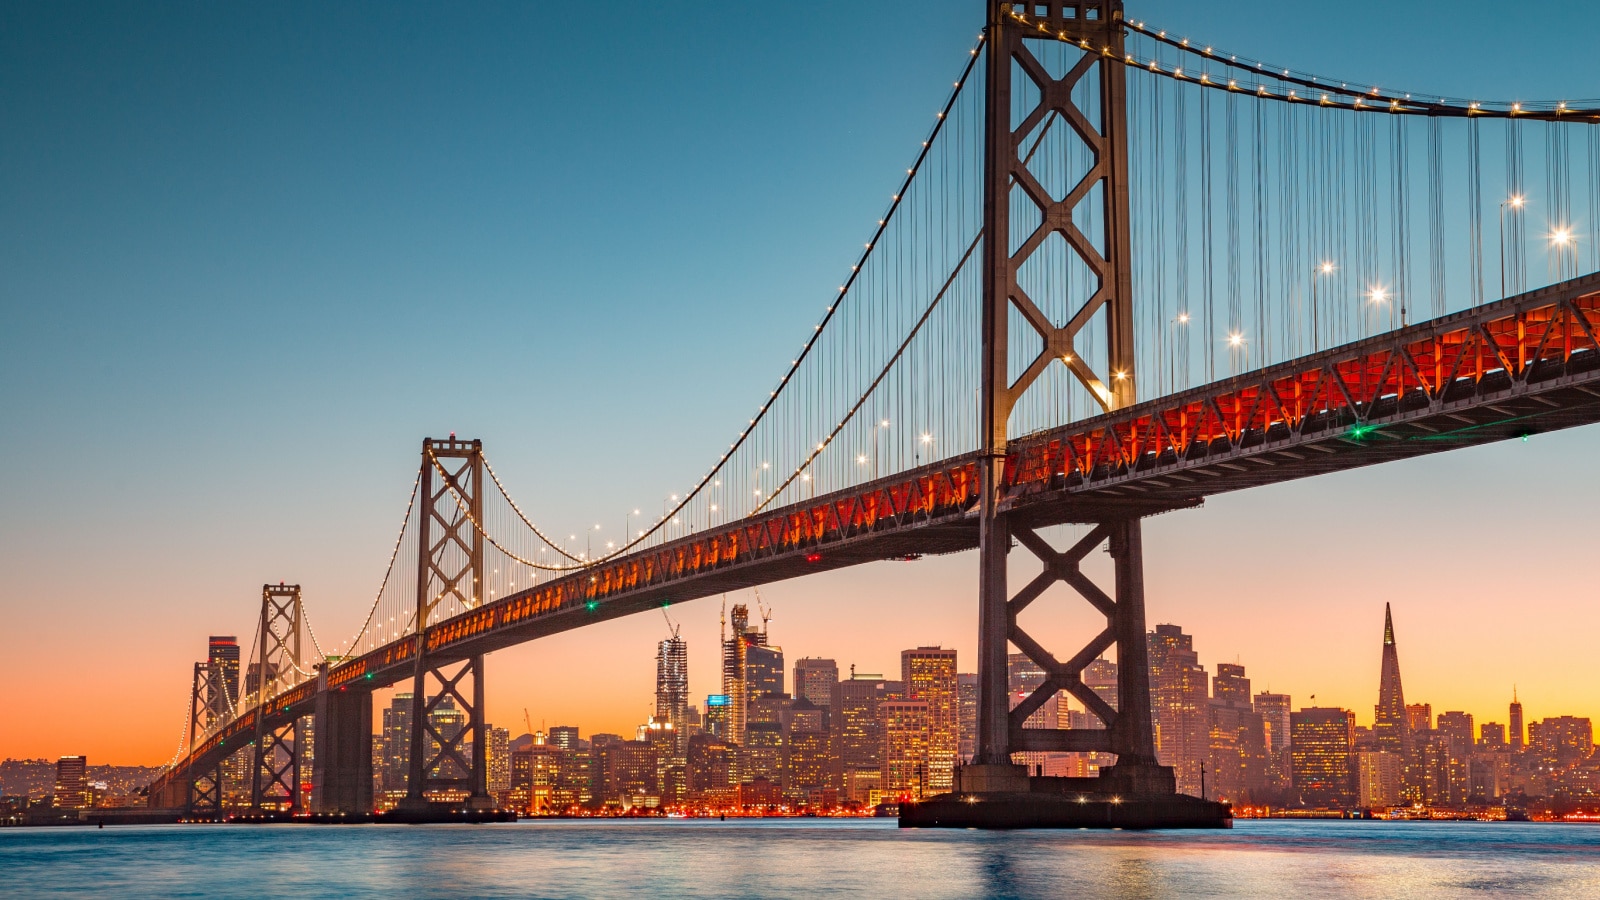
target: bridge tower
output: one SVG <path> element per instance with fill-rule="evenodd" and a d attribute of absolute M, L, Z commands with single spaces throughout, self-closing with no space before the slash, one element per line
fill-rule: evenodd
<path fill-rule="evenodd" d="M 298 719 L 271 728 L 265 724 L 269 702 L 281 692 L 303 680 L 307 662 L 302 653 L 301 632 L 304 620 L 300 585 L 264 584 L 256 645 L 259 651 L 251 666 L 255 671 L 255 690 L 252 704 L 258 711 L 255 727 L 254 751 L 251 772 L 251 810 L 260 813 L 264 802 L 287 802 L 288 812 L 303 809 L 304 799 L 301 795 L 301 763 L 306 736 Z"/>
<path fill-rule="evenodd" d="M 217 704 L 213 701 L 225 691 L 222 672 L 208 662 L 195 662 L 192 682 L 187 747 L 194 748 L 200 738 L 208 734 L 217 721 Z M 220 818 L 223 811 L 224 784 L 223 764 L 219 762 L 207 770 L 194 772 L 186 785 L 182 785 L 184 796 L 181 805 L 191 817 Z M 172 805 L 167 800 L 158 805 Z"/>
<path fill-rule="evenodd" d="M 1176 795 L 1173 771 L 1157 764 L 1151 723 L 1144 613 L 1140 516 L 1155 510 L 1101 506 L 1075 511 L 1069 521 L 1094 526 L 1086 537 L 1064 552 L 1049 545 L 1036 529 L 1051 522 L 1022 520 L 1003 505 L 1008 423 L 1014 407 L 1048 368 L 1060 362 L 1109 412 L 1135 403 L 1131 251 L 1123 10 L 1122 0 L 1055 0 L 1021 3 L 988 0 L 985 142 L 981 421 L 979 708 L 975 759 L 956 777 L 957 794 L 1006 795 L 1007 803 L 931 803 L 901 819 L 916 824 L 1008 825 L 1101 824 L 1059 803 L 1066 789 L 1122 806 L 1124 795 L 1155 799 L 1140 809 L 1166 825 Z M 1018 625 L 1018 615 L 1057 582 L 1066 584 L 1107 618 L 1105 629 L 1069 658 L 1061 661 Z M 1099 281 L 1090 294 L 1047 305 L 1029 296 L 1018 274 L 1055 234 Z M 1020 149 L 1058 118 L 1090 152 L 1092 167 L 1060 196 L 1053 195 L 1029 167 Z M 1108 752 L 1118 761 L 1098 779 L 1036 779 L 1010 756 L 1017 751 Z M 1028 729 L 1024 721 L 1057 692 L 1074 696 L 1104 722 L 1105 729 Z M 1013 710 L 1008 699 L 1008 644 L 1014 644 L 1047 674 L 1043 685 Z M 1118 654 L 1118 710 L 1082 682 L 1083 669 L 1114 645 Z M 1042 572 L 1014 596 L 1008 589 L 1006 563 L 1014 540 L 1039 560 Z M 1038 334 L 1038 355 L 1013 379 L 1011 333 L 1013 310 Z M 1034 54 L 1030 44 L 1072 42 L 1082 53 L 1059 78 Z M 1115 583 L 1109 594 L 1080 572 L 1080 562 L 1102 544 L 1113 558 Z M 1076 342 L 1096 319 L 1104 321 L 1106 372 L 1093 371 Z M 1030 202 L 1039 208 L 1039 227 L 1013 246 L 1012 205 Z M 1036 107 L 1014 118 L 1014 79 L 1032 83 L 1039 97 Z M 1097 241 L 1081 223 L 1092 213 L 1104 224 Z M 1067 308 L 1066 321 L 1053 320 L 1042 308 Z M 1105 816 L 1098 802 L 1090 815 Z"/>
<path fill-rule="evenodd" d="M 429 652 L 429 626 L 437 611 L 449 615 L 479 607 L 485 545 L 476 524 L 482 521 L 483 454 L 481 440 L 457 440 L 453 434 L 447 439 L 423 440 L 420 483 L 421 510 L 416 597 L 416 634 L 409 763 L 408 795 L 400 811 L 412 815 L 427 813 L 440 793 L 465 800 L 460 804 L 471 810 L 488 810 L 493 805 L 487 791 L 486 732 L 483 716 L 485 687 L 482 654 L 462 659 L 440 659 Z M 460 729 L 447 728 L 435 712 L 452 706 L 459 714 Z M 471 740 L 470 754 L 462 745 Z"/>

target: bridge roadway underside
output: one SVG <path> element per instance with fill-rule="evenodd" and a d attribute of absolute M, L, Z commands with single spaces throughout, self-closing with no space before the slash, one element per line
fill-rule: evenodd
<path fill-rule="evenodd" d="M 1588 276 L 1013 441 L 1007 455 L 1001 507 L 1020 524 L 1033 527 L 1146 515 L 1197 506 L 1209 495 L 1600 422 L 1600 274 Z M 499 600 L 432 626 L 425 637 L 430 663 L 441 664 L 662 606 L 805 575 L 873 562 L 974 549 L 977 545 L 978 456 L 967 454 L 646 550 Z M 411 636 L 339 665 L 327 674 L 329 690 L 367 691 L 412 677 L 416 639 Z M 244 717 L 200 747 L 180 768 L 203 771 L 226 755 L 220 738 L 233 745 L 249 724 Z M 314 712 L 316 694 L 301 687 L 271 702 L 268 726 Z"/>

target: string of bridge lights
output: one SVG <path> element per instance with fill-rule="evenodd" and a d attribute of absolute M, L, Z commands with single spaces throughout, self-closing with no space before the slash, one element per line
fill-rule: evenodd
<path fill-rule="evenodd" d="M 381 603 L 382 598 L 393 572 L 393 567 L 404 539 L 419 490 L 421 479 L 420 468 L 413 484 L 404 516 L 383 578 L 377 593 L 364 621 L 348 642 L 346 649 L 341 655 L 348 655 L 349 651 L 354 649 L 370 624 Z"/>
<path fill-rule="evenodd" d="M 1145 22 L 1123 21 L 1128 30 L 1175 49 L 1247 74 L 1246 78 L 1213 79 L 1207 71 L 1188 76 L 1181 65 L 1165 67 L 1154 57 L 1143 57 L 1124 50 L 1120 55 L 1108 45 L 1100 45 L 1099 54 L 1128 66 L 1203 87 L 1346 110 L 1409 115 L 1600 122 L 1600 101 L 1473 101 L 1382 89 L 1377 86 L 1333 79 L 1273 65 L 1249 57 L 1219 51 L 1215 47 L 1169 36 L 1167 31 L 1148 28 Z M 1095 53 L 1089 40 L 1058 30 L 1052 32 L 1045 22 L 1030 20 L 1026 13 L 1010 12 L 1010 18 L 1021 24 L 1032 23 L 1041 34 Z M 1287 82 L 1310 90 L 1316 97 L 1281 87 Z M 1270 91 L 1269 80 L 1278 90 Z"/>

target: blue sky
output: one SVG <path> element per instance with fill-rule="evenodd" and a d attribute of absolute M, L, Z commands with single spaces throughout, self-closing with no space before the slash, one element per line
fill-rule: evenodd
<path fill-rule="evenodd" d="M 693 5 L 689 4 L 8 4 L 0 9 L 0 462 L 0 615 L 10 636 L 0 678 L 46 688 L 40 668 L 66 651 L 88 654 L 92 680 L 70 687 L 45 728 L 85 745 L 111 726 L 140 730 L 139 746 L 169 743 L 191 658 L 208 632 L 247 632 L 262 580 L 301 580 L 326 632 L 350 628 L 376 588 L 425 435 L 480 436 L 519 502 L 558 529 L 605 521 L 681 488 L 731 436 L 820 313 L 917 148 L 981 26 L 981 3 L 946 0 L 916 4 Z M 1240 656 L 1260 679 L 1305 686 L 1355 665 L 1375 685 L 1379 598 L 1349 605 L 1349 644 L 1374 659 L 1347 664 L 1336 634 L 1317 662 L 1229 638 L 1247 617 L 1280 616 L 1283 634 L 1311 627 L 1328 613 L 1274 611 L 1287 594 L 1326 589 L 1286 564 L 1231 608 L 1182 588 L 1238 540 L 1273 542 L 1292 519 L 1306 540 L 1350 552 L 1441 541 L 1489 495 L 1504 507 L 1507 471 L 1564 473 L 1568 508 L 1593 509 L 1595 435 L 1581 431 L 1526 448 L 1498 448 L 1227 499 L 1150 527 L 1171 591 L 1152 602 L 1152 620 L 1176 619 L 1200 636 L 1203 662 Z M 1585 3 L 1211 4 L 1133 3 L 1132 16 L 1301 70 L 1443 94 L 1557 99 L 1600 96 L 1591 40 L 1600 16 Z M 865 669 L 886 670 L 914 642 L 971 645 L 965 557 L 907 575 L 873 571 L 775 587 L 791 654 L 858 655 Z M 867 589 L 886 599 L 872 636 L 828 646 L 827 603 Z M 1504 612 L 1491 592 L 1466 579 L 1439 587 L 1469 619 L 1459 633 L 1492 641 Z M 506 653 L 504 710 L 566 702 L 556 693 L 512 689 L 550 673 L 534 650 Z M 660 623 L 617 623 L 601 638 L 565 637 L 549 652 L 581 654 L 603 639 L 645 661 Z M 694 687 L 710 687 L 715 612 L 709 602 L 684 609 L 700 649 Z M 1580 553 L 1594 541 L 1590 515 L 1573 515 L 1574 535 L 1507 546 L 1506 554 Z M 645 701 L 648 665 L 590 678 L 603 698 Z M 1364 515 L 1378 504 L 1403 504 L 1420 518 L 1375 542 Z M 5 729 L 0 754 L 69 752 Z M 1561 615 L 1592 624 L 1592 592 Z"/>

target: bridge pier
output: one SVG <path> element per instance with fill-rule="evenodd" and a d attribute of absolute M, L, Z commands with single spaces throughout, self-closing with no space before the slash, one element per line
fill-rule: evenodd
<path fill-rule="evenodd" d="M 1059 361 L 1110 412 L 1136 401 L 1125 70 L 1120 62 L 1125 38 L 1122 0 L 1051 0 L 1025 4 L 987 0 L 986 98 L 982 276 L 979 555 L 979 701 L 976 758 L 955 775 L 953 792 L 902 807 L 901 826 L 990 827 L 1227 827 L 1232 817 L 1226 806 L 1176 794 L 1174 772 L 1156 761 L 1150 712 L 1140 516 L 1156 510 L 1133 507 L 1073 511 L 1069 520 L 1094 527 L 1067 551 L 1057 551 L 1035 529 L 1055 521 L 1022 521 L 1003 504 L 1007 488 L 1006 451 L 1012 410 L 1046 370 Z M 1017 624 L 1018 614 L 1056 583 L 1065 583 L 1106 617 L 1106 627 L 1070 659 L 1060 661 Z M 1087 296 L 1065 296 L 1066 321 L 1052 320 L 1023 288 L 1018 275 L 1051 231 L 1062 236 L 1099 283 Z M 1096 161 L 1077 186 L 1060 199 L 1044 194 L 1019 149 L 1041 133 L 1048 116 L 1074 122 L 1074 133 Z M 1118 761 L 1095 779 L 1032 778 L 1011 754 L 1029 752 L 1113 752 Z M 1027 718 L 1061 691 L 1076 698 L 1105 725 L 1103 729 L 1025 729 Z M 1013 644 L 1047 673 L 1043 684 L 1017 706 L 1009 708 L 1007 655 Z M 1118 708 L 1114 708 L 1081 680 L 1085 668 L 1114 646 L 1118 665 Z M 1056 42 L 1071 37 L 1089 49 L 1058 78 L 1029 49 L 1028 40 Z M 1041 573 L 1013 597 L 1007 587 L 1007 556 L 1016 541 L 1042 563 Z M 1033 235 L 1011 249 L 1013 186 L 1021 189 L 1042 215 Z M 1110 596 L 1078 568 L 1087 554 L 1104 544 L 1114 561 L 1115 585 Z M 1093 247 L 1073 223 L 1079 203 L 1098 187 L 1104 232 Z M 1095 372 L 1076 343 L 1097 319 L 1104 325 L 1106 370 Z M 1018 344 L 1042 347 L 1018 374 L 1009 332 L 1016 313 L 1035 331 Z M 1019 73 L 1038 89 L 1038 106 L 1019 121 L 1013 119 L 1013 85 Z M 1080 107 L 1074 93 L 1094 85 L 1099 116 Z"/>
<path fill-rule="evenodd" d="M 328 689 L 326 668 L 320 673 L 315 715 L 311 813 L 318 818 L 357 821 L 370 817 L 373 811 L 372 732 L 372 694 L 366 690 Z"/>

